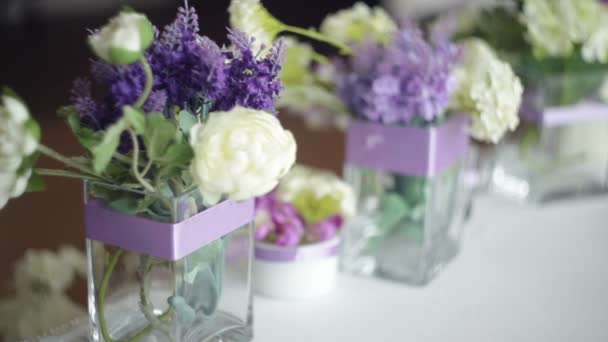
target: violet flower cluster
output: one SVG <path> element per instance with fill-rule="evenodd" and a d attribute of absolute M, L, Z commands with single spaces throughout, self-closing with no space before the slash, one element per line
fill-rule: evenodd
<path fill-rule="evenodd" d="M 255 239 L 259 241 L 267 241 L 282 246 L 294 246 L 302 244 L 325 241 L 334 238 L 344 224 L 344 218 L 339 214 L 332 215 L 316 222 L 307 222 L 292 203 L 282 201 L 278 199 L 275 191 L 264 196 L 256 198 L 256 202 Z"/>
<path fill-rule="evenodd" d="M 274 111 L 274 99 L 279 93 L 281 86 L 279 75 L 281 68 L 283 49 L 281 41 L 276 42 L 265 57 L 259 58 L 259 51 L 253 51 L 253 43 L 255 39 L 238 30 L 229 30 L 228 39 L 232 43 L 233 49 L 221 48 L 211 39 L 199 35 L 198 16 L 193 8 L 183 7 L 178 10 L 177 19 L 160 32 L 157 30 L 153 44 L 146 52 L 145 56 L 151 67 L 154 78 L 152 92 L 143 106 L 144 112 L 162 112 L 168 117 L 175 113 L 176 108 L 185 109 L 193 113 L 205 113 L 216 110 L 227 111 L 238 105 L 254 109 Z M 94 98 L 91 90 L 92 82 L 85 78 L 79 78 L 74 82 L 70 100 L 80 114 L 83 125 L 95 130 L 103 130 L 121 118 L 123 105 L 132 105 L 143 91 L 146 78 L 141 63 L 135 63 L 127 65 L 112 65 L 98 59 L 92 62 L 91 71 L 94 82 L 105 92 L 98 100 Z"/>
<path fill-rule="evenodd" d="M 415 118 L 428 123 L 434 121 L 443 115 L 448 106 L 452 89 L 450 89 L 450 71 L 458 58 L 458 48 L 446 39 L 432 36 L 428 43 L 421 30 L 413 24 L 407 24 L 394 34 L 392 41 L 387 46 L 369 40 L 356 46 L 349 71 L 342 74 L 338 80 L 338 92 L 355 116 L 365 120 L 390 124 L 397 123 L 410 124 Z"/>

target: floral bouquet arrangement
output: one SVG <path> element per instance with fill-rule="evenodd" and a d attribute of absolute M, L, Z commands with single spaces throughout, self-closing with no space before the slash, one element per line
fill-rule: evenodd
<path fill-rule="evenodd" d="M 72 104 L 59 110 L 86 152 L 83 156 L 67 157 L 39 143 L 40 131 L 23 102 L 11 91 L 4 91 L 0 111 L 0 205 L 24 192 L 41 188 L 40 176 L 58 176 L 78 178 L 86 181 L 85 213 L 89 270 L 89 309 L 92 341 L 198 341 L 216 338 L 242 341 L 251 339 L 250 286 L 254 207 L 254 198 L 272 190 L 295 162 L 296 146 L 292 134 L 282 128 L 277 118 L 274 103 L 281 88 L 279 76 L 284 45 L 280 40 L 266 47 L 257 47 L 255 37 L 238 30 L 229 30 L 230 47 L 221 47 L 209 38 L 200 35 L 196 12 L 187 4 L 179 10 L 175 21 L 159 31 L 141 14 L 126 8 L 101 29 L 93 31 L 87 40 L 96 57 L 91 66 L 92 78 L 99 92 L 94 95 L 88 78 L 76 79 L 71 94 Z M 65 164 L 66 169 L 33 168 L 39 153 Z"/>
<path fill-rule="evenodd" d="M 260 293 L 277 298 L 304 298 L 324 294 L 334 288 L 338 269 L 338 257 L 339 234 L 348 219 L 354 215 L 355 207 L 355 198 L 352 188 L 333 173 L 303 166 L 296 166 L 281 181 L 275 191 L 256 199 L 255 238 L 256 237 L 254 287 Z"/>
<path fill-rule="evenodd" d="M 406 282 L 419 284 L 427 282 L 438 268 L 452 258 L 457 248 L 453 232 L 462 167 L 467 150 L 469 135 L 475 139 L 495 143 L 507 132 L 515 129 L 519 121 L 517 113 L 521 99 L 522 87 L 509 64 L 499 59 L 494 51 L 480 39 L 469 39 L 458 46 L 448 40 L 448 32 L 437 30 L 425 33 L 410 21 L 398 26 L 381 8 L 370 8 L 363 4 L 357 4 L 353 7 L 328 16 L 323 23 L 319 33 L 326 37 L 325 42 L 336 42 L 351 47 L 328 59 L 315 53 L 311 46 L 293 39 L 287 40 L 287 55 L 283 72 L 287 81 L 281 105 L 312 114 L 314 122 L 324 115 L 334 117 L 323 122 L 335 122 L 343 120 L 334 118 L 348 112 L 346 175 L 355 190 L 359 215 L 343 234 L 342 268 L 357 273 L 379 275 Z M 260 21 L 258 27 L 264 31 L 264 21 Z"/>
<path fill-rule="evenodd" d="M 564 0 L 514 0 L 474 10 L 465 11 L 465 15 L 440 19 L 439 26 L 449 27 L 458 38 L 474 36 L 483 39 L 513 64 L 525 87 L 524 101 L 520 113 L 523 123 L 522 128 L 499 148 L 491 182 L 492 190 L 516 199 L 543 202 L 575 195 L 607 191 L 606 184 L 608 156 L 601 147 L 608 143 L 608 91 L 608 5 L 605 1 L 595 0 L 570 1 Z M 465 16 L 468 23 L 464 25 L 458 24 Z"/>

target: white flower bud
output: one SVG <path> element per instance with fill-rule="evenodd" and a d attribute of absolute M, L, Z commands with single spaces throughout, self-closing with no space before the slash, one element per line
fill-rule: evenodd
<path fill-rule="evenodd" d="M 145 51 L 152 43 L 154 34 L 152 25 L 144 15 L 137 13 L 124 11 L 110 20 L 110 22 L 89 37 L 89 44 L 96 55 L 103 60 L 113 64 L 130 64 L 139 60 L 143 55 Z"/>

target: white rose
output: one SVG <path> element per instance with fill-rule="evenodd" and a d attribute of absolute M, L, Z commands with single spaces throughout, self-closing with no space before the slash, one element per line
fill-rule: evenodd
<path fill-rule="evenodd" d="M 283 30 L 283 24 L 271 15 L 261 3 L 260 0 L 232 0 L 228 8 L 229 16 L 230 26 L 243 32 L 255 38 L 254 45 L 254 50 L 260 50 L 262 47 L 269 48 L 278 34 Z"/>
<path fill-rule="evenodd" d="M 321 170 L 300 165 L 296 165 L 281 181 L 276 193 L 280 199 L 287 202 L 291 202 L 303 191 L 310 191 L 314 193 L 316 199 L 320 199 L 326 196 L 330 196 L 338 200 L 340 204 L 340 214 L 347 218 L 353 216 L 355 211 L 356 199 L 352 187 L 346 183 L 332 172 Z"/>
<path fill-rule="evenodd" d="M 153 27 L 149 20 L 144 15 L 133 12 L 123 12 L 110 20 L 106 25 L 96 32 L 91 35 L 88 40 L 89 44 L 96 55 L 103 60 L 113 64 L 130 64 L 136 62 L 143 56 L 144 52 L 152 43 L 154 36 Z"/>
<path fill-rule="evenodd" d="M 452 98 L 451 108 L 458 111 L 462 111 L 470 115 L 472 119 L 472 125 L 470 131 L 473 138 L 483 141 L 495 143 L 499 141 L 506 132 L 515 130 L 519 122 L 519 110 L 523 89 L 520 81 L 511 68 L 509 64 L 499 60 L 489 46 L 484 41 L 477 39 L 469 39 L 462 44 L 463 52 L 462 58 L 453 73 L 455 91 Z"/>
<path fill-rule="evenodd" d="M 206 204 L 213 205 L 224 195 L 233 200 L 243 200 L 264 194 L 276 187 L 280 178 L 284 176 L 294 163 L 296 155 L 296 145 L 293 135 L 282 127 L 278 119 L 272 115 L 262 111 L 237 106 L 228 112 L 212 112 L 206 122 L 194 126 L 191 131 L 191 142 L 194 152 L 194 157 L 191 167 L 192 176 L 202 192 Z"/>
<path fill-rule="evenodd" d="M 379 7 L 371 8 L 364 3 L 358 2 L 351 8 L 339 11 L 334 14 L 327 16 L 321 25 L 321 32 L 331 38 L 340 42 L 347 43 L 355 43 L 360 42 L 370 37 L 380 42 L 386 43 L 390 41 L 392 34 L 397 31 L 398 26 L 386 12 L 385 10 Z"/>
<path fill-rule="evenodd" d="M 39 135 L 39 129 L 36 123 L 30 117 L 29 112 L 25 105 L 14 95 L 5 94 L 1 96 L 2 102 L 0 106 L 0 209 L 4 207 L 10 198 L 14 198 L 20 196 L 25 190 L 27 186 L 31 171 L 28 166 L 24 169 L 26 160 L 36 151 L 38 145 Z"/>

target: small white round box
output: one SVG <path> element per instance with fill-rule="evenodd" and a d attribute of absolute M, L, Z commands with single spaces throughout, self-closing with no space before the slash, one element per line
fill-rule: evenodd
<path fill-rule="evenodd" d="M 336 285 L 338 270 L 338 259 L 337 250 L 340 240 L 336 237 L 330 240 L 310 245 L 284 247 L 262 242 L 256 242 L 256 257 L 254 263 L 254 289 L 259 294 L 277 299 L 304 299 L 323 295 L 331 291 Z M 261 255 L 270 253 L 278 257 L 263 257 Z"/>

